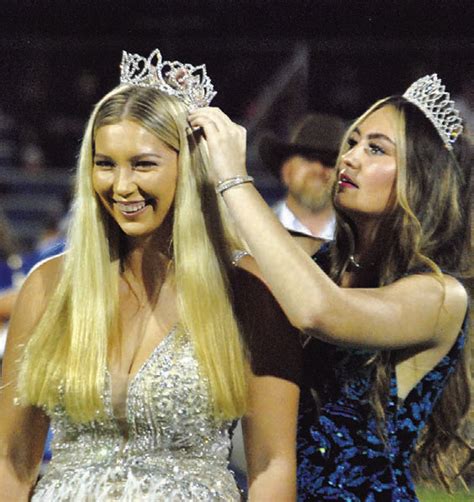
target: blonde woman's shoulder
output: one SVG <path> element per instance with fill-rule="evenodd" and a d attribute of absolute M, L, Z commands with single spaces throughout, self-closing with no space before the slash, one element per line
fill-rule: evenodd
<path fill-rule="evenodd" d="M 47 259 L 39 263 L 30 271 L 21 288 L 15 301 L 9 324 L 6 351 L 6 357 L 9 361 L 9 354 L 13 349 L 13 358 L 18 357 L 17 350 L 25 344 L 43 314 L 52 294 L 56 287 L 61 276 L 63 257 L 61 254 Z M 10 351 L 8 347 L 13 347 Z"/>
<path fill-rule="evenodd" d="M 30 282 L 35 283 L 38 287 L 42 287 L 45 289 L 45 293 L 52 288 L 54 289 L 61 276 L 64 260 L 65 253 L 63 253 L 47 258 L 39 262 L 33 267 L 29 273 L 25 283 Z"/>
<path fill-rule="evenodd" d="M 60 279 L 62 272 L 64 260 L 64 253 L 46 259 L 36 264 L 29 273 L 23 284 L 18 297 L 17 303 L 30 306 L 33 311 L 42 310 L 51 296 L 57 285 Z"/>

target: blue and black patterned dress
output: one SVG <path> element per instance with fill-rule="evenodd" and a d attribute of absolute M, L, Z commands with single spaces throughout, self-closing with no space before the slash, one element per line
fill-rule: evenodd
<path fill-rule="evenodd" d="M 394 365 L 391 372 L 386 418 L 385 442 L 381 439 L 368 397 L 374 378 L 374 369 L 367 362 L 371 355 L 369 351 L 341 348 L 312 339 L 304 348 L 304 383 L 301 396 L 297 443 L 298 459 L 298 497 L 299 501 L 380 502 L 398 502 L 417 501 L 410 470 L 410 457 L 420 434 L 427 422 L 448 378 L 456 367 L 467 338 L 468 327 L 465 319 L 460 333 L 450 351 L 430 372 L 425 375 L 401 403 L 397 396 L 397 383 Z"/>

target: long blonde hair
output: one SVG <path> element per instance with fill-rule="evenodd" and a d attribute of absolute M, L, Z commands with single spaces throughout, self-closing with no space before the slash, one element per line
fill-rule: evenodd
<path fill-rule="evenodd" d="M 192 341 L 203 376 L 208 380 L 215 418 L 224 419 L 239 417 L 245 412 L 247 404 L 247 360 L 231 304 L 228 279 L 232 250 L 241 247 L 223 206 L 206 177 L 207 157 L 197 132 L 191 131 L 186 120 L 187 110 L 180 101 L 153 88 L 119 86 L 104 97 L 96 106 L 88 122 L 80 152 L 69 240 L 61 279 L 27 345 L 21 367 L 20 394 L 26 402 L 51 410 L 61 403 L 72 420 L 80 422 L 91 421 L 103 413 L 103 395 L 107 361 L 119 332 L 119 306 L 118 281 L 123 258 L 120 243 L 120 229 L 103 208 L 94 191 L 92 183 L 92 169 L 95 132 L 99 127 L 128 119 L 146 128 L 178 152 L 178 180 L 174 204 L 172 246 L 180 326 Z"/>

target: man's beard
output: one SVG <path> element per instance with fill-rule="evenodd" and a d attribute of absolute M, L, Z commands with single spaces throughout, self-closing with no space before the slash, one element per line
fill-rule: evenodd
<path fill-rule="evenodd" d="M 330 183 L 321 187 L 315 188 L 313 183 L 306 182 L 297 185 L 291 183 L 288 189 L 291 196 L 303 207 L 311 212 L 315 213 L 327 208 L 328 206 L 332 205 L 332 184 Z"/>

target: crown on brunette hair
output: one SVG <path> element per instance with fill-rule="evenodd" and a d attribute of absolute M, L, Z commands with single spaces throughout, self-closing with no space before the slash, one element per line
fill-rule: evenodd
<path fill-rule="evenodd" d="M 436 73 L 422 77 L 414 82 L 402 96 L 419 108 L 423 113 L 432 123 L 441 137 L 447 149 L 452 150 L 452 145 L 463 130 L 462 120 L 457 109 L 454 107 L 454 101 L 450 99 L 450 95 L 445 89 Z"/>

